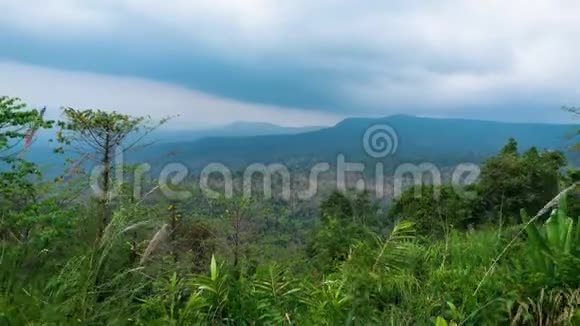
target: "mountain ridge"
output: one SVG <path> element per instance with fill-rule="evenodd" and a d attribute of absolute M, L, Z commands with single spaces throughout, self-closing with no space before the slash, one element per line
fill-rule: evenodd
<path fill-rule="evenodd" d="M 460 161 L 469 161 L 480 162 L 497 151 L 512 137 L 519 141 L 521 150 L 534 146 L 540 149 L 551 149 L 566 150 L 571 144 L 571 140 L 566 138 L 567 134 L 576 130 L 577 126 L 572 124 L 559 124 L 500 122 L 481 120 L 434 118 L 419 117 L 404 115 L 396 115 L 380 118 L 351 118 L 343 120 L 334 126 L 307 132 L 289 135 L 257 135 L 249 137 L 226 138 L 220 137 L 208 137 L 192 141 L 184 141 L 165 144 L 174 155 L 174 159 L 196 168 L 212 162 L 231 164 L 236 167 L 255 162 L 309 162 L 335 160 L 339 153 L 357 160 L 371 160 L 364 150 L 363 140 L 365 131 L 374 126 L 387 125 L 395 129 L 399 152 L 393 154 L 389 159 L 402 162 L 436 161 L 454 165 Z"/>
<path fill-rule="evenodd" d="M 566 151 L 574 141 L 566 136 L 576 132 L 578 126 L 573 124 L 530 123 L 419 117 L 407 115 L 395 115 L 379 118 L 348 118 L 330 127 L 293 128 L 294 133 L 246 134 L 235 131 L 191 136 L 186 132 L 182 134 L 158 130 L 148 140 L 162 139 L 144 148 L 127 153 L 126 158 L 130 163 L 150 163 L 156 170 L 168 163 L 179 162 L 198 172 L 207 164 L 218 162 L 236 170 L 253 163 L 282 163 L 292 167 L 305 168 L 319 162 L 335 164 L 339 154 L 343 154 L 346 160 L 352 162 L 382 162 L 389 166 L 405 163 L 433 162 L 441 166 L 451 166 L 461 163 L 479 163 L 495 153 L 512 137 L 519 141 L 521 151 L 535 145 L 540 149 L 554 149 Z M 366 131 L 372 126 L 389 125 L 395 132 L 397 151 L 383 158 L 376 159 L 366 154 L 363 142 Z M 44 141 L 45 136 L 40 137 L 26 154 L 26 158 L 41 165 L 43 169 L 50 170 L 49 175 L 55 175 L 65 170 L 64 157 L 52 154 L 51 147 L 57 146 Z M 256 131 L 254 123 L 237 124 L 251 131 Z M 578 153 L 567 152 L 568 157 L 574 162 L 579 162 Z"/>

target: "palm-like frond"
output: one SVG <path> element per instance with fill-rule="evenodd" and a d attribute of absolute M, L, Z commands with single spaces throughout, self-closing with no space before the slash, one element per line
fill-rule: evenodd
<path fill-rule="evenodd" d="M 268 267 L 268 272 L 265 277 L 257 279 L 254 283 L 254 292 L 258 301 L 258 308 L 261 312 L 261 321 L 276 324 L 292 324 L 293 316 L 293 312 L 298 304 L 305 301 L 305 296 L 303 290 L 296 281 L 286 276 L 286 272 L 274 265 Z"/>
<path fill-rule="evenodd" d="M 527 224 L 526 230 L 528 235 L 528 259 L 530 263 L 530 268 L 547 276 L 553 278 L 558 271 L 558 257 L 574 257 L 578 259 L 579 250 L 578 249 L 580 244 L 577 237 L 580 227 L 574 220 L 567 215 L 567 207 L 566 196 L 560 198 L 560 204 L 558 209 L 553 211 L 551 216 L 543 225 L 539 227 L 530 221 L 529 217 L 522 211 L 522 218 Z"/>
<path fill-rule="evenodd" d="M 401 270 L 405 265 L 406 259 L 408 256 L 409 248 L 408 243 L 414 239 L 415 230 L 413 222 L 405 221 L 400 221 L 395 226 L 387 238 L 383 240 L 382 238 L 378 237 L 375 239 L 380 246 L 380 250 L 373 266 L 372 271 L 375 272 L 380 265 L 387 270 Z"/>
<path fill-rule="evenodd" d="M 194 277 L 191 282 L 194 289 L 194 293 L 190 298 L 187 306 L 194 307 L 204 306 L 206 310 L 206 315 L 213 320 L 219 320 L 225 318 L 223 314 L 226 307 L 229 301 L 229 288 L 227 274 L 221 273 L 214 256 L 212 256 L 210 267 L 210 276 L 202 275 Z"/>

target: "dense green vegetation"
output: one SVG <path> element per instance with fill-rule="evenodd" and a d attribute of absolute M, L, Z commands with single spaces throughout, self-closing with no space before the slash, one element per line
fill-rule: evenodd
<path fill-rule="evenodd" d="M 116 113 L 67 109 L 59 136 L 66 156 L 71 146 L 89 153 L 106 167 L 99 180 L 100 197 L 85 195 L 86 181 L 81 175 L 40 182 L 38 170 L 14 151 L 33 129 L 51 127 L 54 122 L 44 121 L 38 111 L 28 109 L 16 99 L 0 98 L 0 155 L 5 163 L 0 178 L 0 325 L 263 325 L 436 325 L 572 325 L 580 323 L 580 233 L 578 203 L 578 172 L 567 166 L 563 153 L 532 148 L 519 151 L 517 142 L 511 138 L 502 150 L 484 163 L 480 181 L 466 189 L 470 196 L 461 196 L 449 186 L 424 185 L 409 189 L 386 210 L 367 193 L 334 193 L 315 210 L 270 200 L 243 197 L 208 199 L 198 194 L 184 201 L 171 201 L 151 190 L 138 200 L 133 197 L 134 187 L 129 181 L 112 190 L 119 181 L 111 169 L 111 152 L 133 146 L 143 132 L 151 132 L 145 120 Z M 155 180 L 149 180 L 148 189 L 159 189 Z"/>

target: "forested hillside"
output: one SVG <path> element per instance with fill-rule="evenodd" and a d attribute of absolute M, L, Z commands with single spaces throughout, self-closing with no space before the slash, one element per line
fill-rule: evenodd
<path fill-rule="evenodd" d="M 576 325 L 580 324 L 580 172 L 573 162 L 574 126 L 501 124 L 477 121 L 420 119 L 400 115 L 383 120 L 398 132 L 401 160 L 420 152 L 419 160 L 435 159 L 451 164 L 472 157 L 482 161 L 480 177 L 460 191 L 452 184 L 423 184 L 408 188 L 390 206 L 363 190 L 334 191 L 316 208 L 311 202 L 289 201 L 257 195 L 245 196 L 236 190 L 212 196 L 200 191 L 183 198 L 174 195 L 182 186 L 156 178 L 139 178 L 135 161 L 118 167 L 114 154 L 140 147 L 164 122 L 117 112 L 66 108 L 61 121 L 47 121 L 41 111 L 29 107 L 16 98 L 0 97 L 0 242 L 0 325 Z M 361 141 L 363 130 L 375 122 L 349 119 L 333 128 L 290 136 L 205 140 L 180 153 L 205 160 L 233 157 L 271 161 L 297 155 L 315 155 L 314 160 L 326 159 L 344 148 L 362 157 Z M 43 129 L 59 130 L 54 140 L 55 154 L 63 158 L 83 156 L 93 161 L 98 170 L 84 171 L 85 166 L 71 159 L 56 178 L 41 178 L 42 170 L 27 160 L 35 136 Z M 158 164 L 165 161 L 164 154 L 156 148 Z"/>
<path fill-rule="evenodd" d="M 329 162 L 336 164 L 336 156 L 343 153 L 348 161 L 361 162 L 371 165 L 379 161 L 368 156 L 363 147 L 364 133 L 372 126 L 388 125 L 392 127 L 399 148 L 382 162 L 392 169 L 402 163 L 432 162 L 441 167 L 447 167 L 466 162 L 480 163 L 501 148 L 508 138 L 514 138 L 525 148 L 534 146 L 540 149 L 564 150 L 568 158 L 575 163 L 580 162 L 580 154 L 566 151 L 573 144 L 576 127 L 572 124 L 503 123 L 488 121 L 422 118 L 412 116 L 397 115 L 379 119 L 347 119 L 332 127 L 286 128 L 265 124 L 237 123 L 220 128 L 192 131 L 161 128 L 147 137 L 142 145 L 126 152 L 126 159 L 132 163 L 149 163 L 158 171 L 167 163 L 181 162 L 197 173 L 207 164 L 217 162 L 226 164 L 233 169 L 242 169 L 249 164 L 281 162 L 295 169 L 305 169 L 318 162 Z M 53 150 L 61 146 L 49 140 L 55 139 L 57 130 L 53 129 L 38 132 L 38 138 L 32 145 L 27 157 L 41 168 L 46 176 L 54 177 L 60 173 L 66 157 L 51 155 Z M 71 152 L 70 157 L 76 157 Z"/>
<path fill-rule="evenodd" d="M 474 162 L 479 163 L 500 149 L 508 138 L 515 138 L 525 148 L 535 146 L 540 149 L 550 149 L 565 150 L 574 142 L 570 137 L 576 133 L 574 125 L 553 124 L 511 123 L 472 120 L 423 118 L 403 115 L 396 115 L 379 119 L 347 119 L 332 127 L 310 132 L 290 135 L 268 135 L 230 138 L 210 137 L 190 142 L 185 138 L 180 141 L 153 147 L 136 155 L 140 160 L 155 161 L 156 153 L 165 153 L 168 159 L 182 162 L 193 168 L 199 168 L 210 162 L 222 162 L 235 167 L 241 167 L 256 162 L 286 162 L 299 166 L 309 165 L 319 161 L 336 161 L 336 156 L 342 153 L 351 161 L 370 161 L 362 145 L 365 132 L 369 127 L 377 125 L 388 125 L 393 128 L 393 135 L 398 143 L 398 150 L 389 157 L 389 162 L 393 164 L 409 162 L 434 162 L 439 165 L 448 166 L 464 162 Z"/>

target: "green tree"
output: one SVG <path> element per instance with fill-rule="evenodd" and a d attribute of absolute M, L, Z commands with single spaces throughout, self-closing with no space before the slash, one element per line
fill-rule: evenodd
<path fill-rule="evenodd" d="M 92 159 L 102 166 L 102 172 L 99 179 L 99 201 L 101 209 L 101 216 L 98 226 L 99 237 L 109 222 L 111 217 L 110 203 L 114 193 L 113 182 L 114 182 L 113 167 L 115 156 L 119 151 L 125 152 L 136 146 L 146 136 L 160 125 L 158 124 L 151 125 L 149 117 L 134 117 L 124 114 L 99 110 L 80 110 L 68 107 L 64 109 L 65 120 L 59 122 L 60 130 L 58 134 L 59 141 L 72 148 L 76 153 Z M 122 162 L 118 162 L 120 168 L 123 169 Z M 161 123 L 167 121 L 162 119 Z"/>
<path fill-rule="evenodd" d="M 499 153 L 485 162 L 482 168 L 478 190 L 481 202 L 481 208 L 493 219 L 504 217 L 516 220 L 518 219 L 520 209 L 524 209 L 531 214 L 539 209 L 559 192 L 560 169 L 566 165 L 565 155 L 559 151 L 539 151 L 533 147 L 526 151 L 523 155 L 519 155 L 517 143 L 511 138 Z"/>
<path fill-rule="evenodd" d="M 19 154 L 25 150 L 17 148 L 22 145 L 26 147 L 31 141 L 37 129 L 52 128 L 53 121 L 44 120 L 41 111 L 34 109 L 30 109 L 18 98 L 12 98 L 0 95 L 0 206 L 2 210 L 15 209 L 23 207 L 33 199 L 35 195 L 35 188 L 29 177 L 32 175 L 41 175 L 36 165 L 21 158 Z"/>
<path fill-rule="evenodd" d="M 388 213 L 389 219 L 394 221 L 403 219 L 415 223 L 415 229 L 419 235 L 426 235 L 441 236 L 445 234 L 450 227 L 462 230 L 466 229 L 469 225 L 477 223 L 472 210 L 473 205 L 472 201 L 461 197 L 454 188 L 448 185 L 439 186 L 429 185 L 423 185 L 407 189 L 399 198 L 395 200 Z"/>
<path fill-rule="evenodd" d="M 385 221 L 380 221 L 378 218 L 379 207 L 376 203 L 371 201 L 369 192 L 365 191 L 350 193 L 345 193 L 337 191 L 334 191 L 328 198 L 321 203 L 320 210 L 321 219 L 325 219 L 329 217 L 333 217 L 348 223 L 357 223 L 372 227 L 379 227 Z"/>
<path fill-rule="evenodd" d="M 326 219 L 332 217 L 345 221 L 354 218 L 354 211 L 351 202 L 347 196 L 343 193 L 338 191 L 334 191 L 326 200 L 321 203 L 320 208 L 321 218 Z"/>
<path fill-rule="evenodd" d="M 321 203 L 320 210 L 320 224 L 313 230 L 307 246 L 307 251 L 310 257 L 314 257 L 319 265 L 326 270 L 331 270 L 347 259 L 348 253 L 352 245 L 359 240 L 364 239 L 370 234 L 371 230 L 380 231 L 384 224 L 379 217 L 377 204 L 371 203 L 368 192 L 360 192 L 350 195 L 345 194 L 337 191 L 332 193 L 326 200 Z"/>
<path fill-rule="evenodd" d="M 572 200 L 569 201 L 569 211 L 572 216 L 580 216 L 580 188 L 572 191 L 569 195 Z M 567 172 L 564 181 L 565 185 L 570 185 L 574 183 L 580 183 L 580 169 L 576 167 L 570 167 Z M 575 141 L 571 148 L 572 152 L 571 154 L 574 155 L 572 160 L 579 158 L 578 153 L 580 153 L 580 128 L 578 128 L 572 136 Z M 573 107 L 571 108 L 563 108 L 566 110 L 575 115 L 577 118 L 580 117 L 580 107 Z"/>

